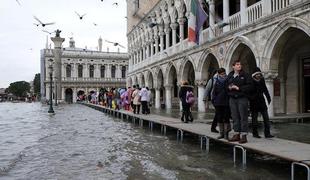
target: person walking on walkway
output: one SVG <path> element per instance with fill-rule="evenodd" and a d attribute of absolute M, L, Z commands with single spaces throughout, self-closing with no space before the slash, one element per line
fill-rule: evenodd
<path fill-rule="evenodd" d="M 142 88 L 140 92 L 139 91 L 139 96 L 141 97 L 142 113 L 143 114 L 147 114 L 148 110 L 148 102 L 149 98 L 148 95 L 149 95 L 147 90 L 146 88 Z"/>
<path fill-rule="evenodd" d="M 188 93 L 193 91 L 193 87 L 189 85 L 187 81 L 183 81 L 179 92 L 179 97 L 181 101 L 182 105 L 182 112 L 181 121 L 187 123 L 190 121 L 192 122 L 193 120 L 190 109 L 192 104 L 188 103 L 187 99 Z"/>
<path fill-rule="evenodd" d="M 262 138 L 259 136 L 258 129 L 258 122 L 257 120 L 258 116 L 258 112 L 260 112 L 263 118 L 264 122 L 264 132 L 265 138 L 270 138 L 275 137 L 270 134 L 270 123 L 268 113 L 268 109 L 265 101 L 264 94 L 269 104 L 271 103 L 271 98 L 267 88 L 266 85 L 263 75 L 260 69 L 261 68 L 256 67 L 255 70 L 252 75 L 253 83 L 253 93 L 251 94 L 250 103 L 250 107 L 252 118 L 252 131 L 253 137 L 258 138 Z"/>
<path fill-rule="evenodd" d="M 220 137 L 219 135 L 218 139 L 224 138 L 228 140 L 228 134 L 231 129 L 230 124 L 230 120 L 229 122 L 230 117 L 229 98 L 227 94 L 226 88 L 225 88 L 227 76 L 224 68 L 219 68 L 221 69 L 218 69 L 216 78 L 214 80 L 214 84 L 212 94 L 212 100 L 211 100 L 215 108 L 215 114 L 216 120 L 218 123 L 219 128 L 220 132 Z"/>
<path fill-rule="evenodd" d="M 211 75 L 211 77 L 207 83 L 204 95 L 204 101 L 211 101 L 212 97 L 213 88 L 215 83 L 215 78 L 217 78 L 217 71 L 215 70 Z M 216 112 L 212 122 L 211 128 L 211 132 L 218 133 L 220 132 L 216 129 L 217 124 L 218 124 L 217 120 L 218 118 L 216 116 Z"/>
<path fill-rule="evenodd" d="M 229 104 L 233 121 L 233 128 L 235 132 L 234 136 L 228 141 L 239 141 L 240 144 L 245 143 L 247 142 L 248 124 L 248 96 L 252 89 L 252 79 L 249 74 L 242 70 L 242 66 L 240 60 L 235 60 L 232 65 L 234 71 L 230 72 L 227 78 L 226 85 L 228 91 L 229 99 Z"/>
<path fill-rule="evenodd" d="M 142 88 L 137 87 L 133 93 L 132 92 L 133 106 L 133 113 L 135 114 L 139 114 L 140 110 L 141 100 L 139 93 L 141 89 Z"/>

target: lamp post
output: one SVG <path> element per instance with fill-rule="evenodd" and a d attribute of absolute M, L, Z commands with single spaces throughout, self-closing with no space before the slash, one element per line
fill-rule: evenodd
<path fill-rule="evenodd" d="M 50 73 L 49 71 L 50 79 L 50 90 L 49 105 L 50 105 L 49 108 L 48 113 L 49 113 L 53 114 L 54 112 L 53 108 L 52 95 L 52 91 L 53 93 L 52 88 L 53 83 L 52 85 L 53 76 L 52 78 L 53 71 L 53 67 L 52 63 L 53 61 L 52 59 L 48 60 L 50 61 L 49 69 Z"/>
<path fill-rule="evenodd" d="M 57 91 L 57 77 L 54 77 L 55 84 L 54 82 L 55 86 L 55 106 L 58 106 L 57 99 L 58 98 L 57 94 L 58 96 Z"/>

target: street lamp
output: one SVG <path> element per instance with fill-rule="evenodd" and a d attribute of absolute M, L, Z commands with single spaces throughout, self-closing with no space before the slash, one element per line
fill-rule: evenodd
<path fill-rule="evenodd" d="M 49 106 L 50 104 L 49 108 L 48 113 L 54 113 L 53 107 L 52 96 L 52 84 L 53 86 L 52 82 L 53 78 L 52 76 L 53 72 L 53 60 L 51 59 L 49 59 L 50 65 L 49 64 L 49 69 L 50 73 L 49 71 L 50 79 L 50 93 Z"/>
<path fill-rule="evenodd" d="M 58 96 L 57 91 L 57 79 L 55 76 L 54 78 L 55 84 L 54 82 L 55 86 L 55 106 L 58 106 L 57 99 L 57 94 Z"/>

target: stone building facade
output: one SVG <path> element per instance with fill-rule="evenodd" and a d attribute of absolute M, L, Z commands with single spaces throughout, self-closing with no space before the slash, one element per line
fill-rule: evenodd
<path fill-rule="evenodd" d="M 276 114 L 299 113 L 310 112 L 310 0 L 216 0 L 200 1 L 208 14 L 208 18 L 200 32 L 199 45 L 189 43 L 187 39 L 188 22 L 190 7 L 190 0 L 130 0 L 128 4 L 128 30 L 129 68 L 127 82 L 129 86 L 136 83 L 151 87 L 155 96 L 155 107 L 159 109 L 161 101 L 165 102 L 167 108 L 179 107 L 177 96 L 180 80 L 188 80 L 195 88 L 195 93 L 198 97 L 197 107 L 199 111 L 205 111 L 205 105 L 203 101 L 203 96 L 205 85 L 212 71 L 223 66 L 227 72 L 232 70 L 232 61 L 240 59 L 246 72 L 252 73 L 255 66 L 260 67 L 264 74 L 269 91 L 272 97 L 272 102 L 269 106 L 270 117 Z"/>
<path fill-rule="evenodd" d="M 49 71 L 50 60 L 53 60 L 54 73 L 53 78 L 54 83 L 53 84 L 53 98 L 57 97 L 57 101 L 76 102 L 78 95 L 87 94 L 91 92 L 99 92 L 100 88 L 122 87 L 126 87 L 126 80 L 128 69 L 128 53 L 112 52 L 102 52 L 102 38 L 99 39 L 99 50 L 95 51 L 81 48 L 76 48 L 73 38 L 71 38 L 69 47 L 61 49 L 60 62 L 59 70 L 57 70 L 55 54 L 55 49 L 48 48 L 41 50 L 41 96 L 45 99 L 49 99 L 50 78 Z M 61 80 L 57 81 L 56 77 L 57 71 Z M 59 89 L 59 93 L 56 93 L 55 89 Z"/>

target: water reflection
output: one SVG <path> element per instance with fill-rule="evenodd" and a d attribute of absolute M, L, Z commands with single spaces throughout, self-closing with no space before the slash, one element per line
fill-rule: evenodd
<path fill-rule="evenodd" d="M 210 153 L 200 150 L 199 139 L 186 133 L 183 144 L 176 142 L 176 132 L 168 131 L 167 136 L 160 135 L 158 131 L 151 132 L 132 124 L 115 119 L 93 109 L 80 105 L 62 105 L 55 108 L 56 115 L 50 116 L 46 113 L 48 108 L 38 103 L 26 104 L 20 104 L 0 103 L 0 112 L 1 116 L 0 123 L 0 167 L 10 167 L 0 175 L 0 179 L 129 179 L 247 179 L 289 179 L 289 166 L 285 163 L 272 159 L 259 159 L 253 154 L 249 156 L 246 170 L 242 169 L 239 161 L 235 168 L 232 160 L 231 147 L 215 143 L 211 144 Z"/>

